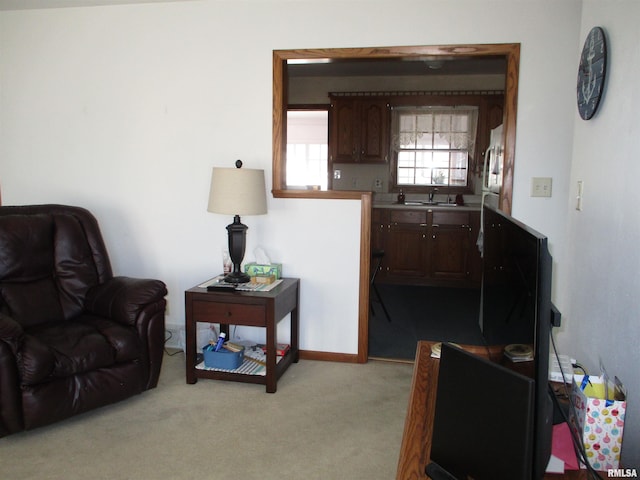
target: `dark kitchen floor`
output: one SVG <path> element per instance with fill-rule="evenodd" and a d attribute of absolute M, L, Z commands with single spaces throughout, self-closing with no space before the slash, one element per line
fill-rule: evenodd
<path fill-rule="evenodd" d="M 369 326 L 369 357 L 400 359 L 414 360 L 417 342 L 421 340 L 446 341 L 463 344 L 482 345 L 483 341 L 478 323 L 480 293 L 480 289 L 470 289 L 377 284 L 378 289 L 392 320 L 388 322 L 372 288 L 371 295 L 375 315 L 370 313 Z"/>

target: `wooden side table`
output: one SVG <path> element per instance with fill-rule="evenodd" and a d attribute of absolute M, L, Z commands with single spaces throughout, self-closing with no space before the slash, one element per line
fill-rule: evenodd
<path fill-rule="evenodd" d="M 277 389 L 277 381 L 290 365 L 299 362 L 299 279 L 286 278 L 272 290 L 265 292 L 231 291 L 209 291 L 205 288 L 193 287 L 185 292 L 186 325 L 185 330 L 186 382 L 190 384 L 196 383 L 198 378 L 203 378 L 244 382 L 266 385 L 266 393 L 275 393 Z M 220 323 L 221 331 L 229 334 L 229 325 L 238 325 L 266 328 L 266 375 L 253 375 L 201 369 L 196 369 L 196 356 L 202 346 L 196 345 L 197 322 Z M 277 323 L 291 312 L 291 330 L 290 349 L 278 363 L 276 356 L 277 332 Z"/>

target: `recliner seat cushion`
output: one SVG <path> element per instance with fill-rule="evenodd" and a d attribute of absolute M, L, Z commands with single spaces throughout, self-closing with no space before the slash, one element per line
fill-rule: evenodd
<path fill-rule="evenodd" d="M 113 366 L 117 364 L 139 360 L 143 350 L 135 329 L 101 317 L 84 315 L 72 321 L 37 326 L 27 330 L 20 357 L 22 385 L 32 385 Z"/>

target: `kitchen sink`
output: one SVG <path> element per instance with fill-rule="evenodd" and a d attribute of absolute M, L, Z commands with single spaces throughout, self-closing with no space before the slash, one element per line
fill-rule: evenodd
<path fill-rule="evenodd" d="M 406 201 L 405 200 L 404 205 L 411 206 L 445 206 L 454 207 L 458 205 L 455 203 L 440 202 L 430 201 Z"/>

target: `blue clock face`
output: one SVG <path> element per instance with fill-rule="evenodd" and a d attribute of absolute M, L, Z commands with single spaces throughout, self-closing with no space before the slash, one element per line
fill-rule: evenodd
<path fill-rule="evenodd" d="M 583 48 L 578 71 L 577 84 L 577 105 L 580 116 L 585 120 L 591 119 L 595 113 L 599 105 L 603 93 L 606 71 L 607 55 L 606 42 L 603 29 L 599 27 L 594 27 L 589 33 L 587 37 Z"/>

